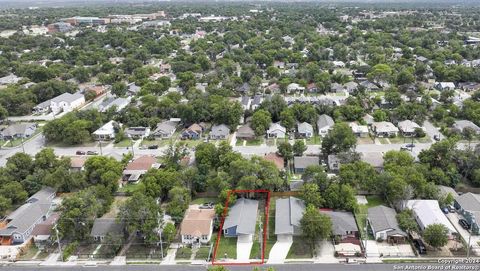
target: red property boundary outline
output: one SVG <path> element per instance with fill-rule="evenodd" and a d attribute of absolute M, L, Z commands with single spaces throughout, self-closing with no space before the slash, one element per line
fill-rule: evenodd
<path fill-rule="evenodd" d="M 229 190 L 227 193 L 227 198 L 223 212 L 219 230 L 218 232 L 214 250 L 212 260 L 212 265 L 221 265 L 225 266 L 232 265 L 261 265 L 265 263 L 265 254 L 267 231 L 268 227 L 269 217 L 270 191 L 268 190 Z M 228 208 L 228 204 L 231 194 L 244 193 L 253 193 L 251 192 L 258 193 L 267 193 L 266 205 L 265 208 L 265 222 L 263 228 L 263 241 L 261 257 L 261 262 L 247 262 L 243 263 L 231 262 L 230 263 L 226 262 L 217 262 L 215 261 L 218 248 L 223 229 L 224 221 L 227 214 Z"/>

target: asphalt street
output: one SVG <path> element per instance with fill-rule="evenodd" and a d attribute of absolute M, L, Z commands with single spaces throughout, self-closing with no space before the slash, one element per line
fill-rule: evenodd
<path fill-rule="evenodd" d="M 289 271 L 293 270 L 300 271 L 380 271 L 405 270 L 443 270 L 438 268 L 449 266 L 451 270 L 479 270 L 479 265 L 467 265 L 459 264 L 455 265 L 437 264 L 417 263 L 413 264 L 313 264 L 300 263 L 296 264 L 270 265 L 257 266 L 264 270 L 268 267 L 274 267 L 276 271 Z M 124 271 L 151 271 L 155 270 L 168 271 L 190 271 L 207 270 L 207 266 L 175 265 L 168 266 L 162 265 L 135 265 L 113 266 L 106 266 L 104 265 L 95 267 L 73 266 L 16 266 L 6 266 L 0 267 L 0 270 L 25 271 L 64 270 L 74 271 L 87 270 Z M 234 271 L 250 271 L 255 267 L 251 266 L 228 266 L 227 269 Z"/>

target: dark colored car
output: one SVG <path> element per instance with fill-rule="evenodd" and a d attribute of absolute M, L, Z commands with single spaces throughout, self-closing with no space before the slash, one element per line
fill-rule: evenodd
<path fill-rule="evenodd" d="M 465 219 L 459 219 L 459 223 L 463 229 L 468 230 L 469 230 L 471 226 L 470 225 Z"/>
<path fill-rule="evenodd" d="M 411 143 L 410 143 L 405 146 L 408 148 L 414 148 L 415 146 L 415 144 Z"/>
<path fill-rule="evenodd" d="M 200 208 L 198 209 L 213 209 L 214 207 L 214 206 L 213 202 L 209 202 L 208 203 L 204 203 L 198 207 Z"/>
<path fill-rule="evenodd" d="M 434 137 L 433 137 L 435 141 L 440 141 L 440 136 L 438 135 L 434 135 Z"/>
<path fill-rule="evenodd" d="M 100 154 L 96 151 L 87 151 L 87 155 L 97 155 Z"/>
<path fill-rule="evenodd" d="M 419 254 L 426 254 L 426 248 L 422 240 L 418 239 L 414 239 L 413 242 L 414 245 L 417 250 L 418 250 Z"/>
<path fill-rule="evenodd" d="M 399 150 L 409 151 L 409 148 L 403 146 L 399 148 L 401 149 Z"/>
<path fill-rule="evenodd" d="M 448 208 L 446 207 L 442 208 L 441 208 L 443 213 L 446 214 L 450 213 L 449 212 Z"/>
<path fill-rule="evenodd" d="M 147 149 L 158 149 L 158 145 L 151 145 L 147 147 L 149 148 Z"/>
<path fill-rule="evenodd" d="M 86 154 L 85 151 L 82 151 L 78 150 L 77 152 L 76 150 L 76 155 L 85 155 Z"/>

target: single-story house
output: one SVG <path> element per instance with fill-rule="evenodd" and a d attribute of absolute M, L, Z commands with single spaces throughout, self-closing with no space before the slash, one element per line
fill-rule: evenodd
<path fill-rule="evenodd" d="M 478 126 L 474 123 L 468 120 L 456 120 L 453 125 L 453 129 L 459 132 L 463 132 L 463 131 L 465 128 L 469 128 L 476 132 L 476 134 L 480 134 L 480 127 Z"/>
<path fill-rule="evenodd" d="M 448 230 L 448 235 L 449 239 L 454 239 L 456 234 L 458 234 L 455 228 L 447 218 L 440 208 L 439 204 L 437 200 L 409 200 L 405 202 L 403 207 L 412 210 L 415 219 L 417 223 L 422 231 L 426 229 L 429 225 L 436 224 L 443 224 Z"/>
<path fill-rule="evenodd" d="M 156 128 L 153 132 L 152 135 L 157 138 L 166 139 L 171 138 L 175 132 L 176 130 L 176 123 L 171 121 L 164 121 L 160 123 L 158 123 Z"/>
<path fill-rule="evenodd" d="M 53 199 L 55 198 L 56 192 L 53 188 L 45 187 L 26 200 L 26 203 L 19 207 L 13 212 L 8 215 L 5 220 L 6 226 L 0 229 L 0 245 L 16 245 L 21 244 L 30 239 L 33 230 L 35 226 L 47 220 L 51 214 L 54 206 Z"/>
<path fill-rule="evenodd" d="M 445 197 L 449 194 L 451 194 L 453 198 L 455 198 L 459 196 L 458 194 L 452 187 L 440 185 L 437 185 L 438 190 L 439 194 L 439 196 Z"/>
<path fill-rule="evenodd" d="M 46 113 L 51 112 L 55 115 L 62 112 L 69 112 L 80 107 L 85 103 L 85 99 L 82 93 L 77 92 L 73 94 L 69 93 L 64 93 L 58 96 L 46 101 L 39 104 L 33 108 L 33 113 Z"/>
<path fill-rule="evenodd" d="M 317 120 L 317 126 L 318 134 L 323 137 L 327 135 L 330 130 L 331 130 L 335 123 L 333 119 L 329 116 L 325 114 L 323 114 L 319 116 Z"/>
<path fill-rule="evenodd" d="M 349 125 L 352 130 L 353 133 L 358 137 L 363 138 L 368 137 L 369 133 L 368 126 L 364 125 L 359 125 L 355 122 L 350 122 Z"/>
<path fill-rule="evenodd" d="M 57 222 L 61 214 L 57 213 L 52 213 L 46 220 L 36 225 L 33 230 L 31 234 L 33 238 L 35 244 L 38 248 L 42 249 L 47 245 L 48 241 L 50 238 L 52 233 L 52 229 Z"/>
<path fill-rule="evenodd" d="M 383 170 L 384 166 L 383 167 L 384 161 L 383 153 L 381 152 L 363 152 L 365 153 L 361 153 L 361 155 L 360 160 L 369 164 L 378 171 L 379 171 Z"/>
<path fill-rule="evenodd" d="M 270 154 L 266 154 L 264 157 L 265 160 L 273 162 L 279 170 L 284 170 L 284 167 L 285 163 L 283 157 L 280 156 L 276 153 L 268 153 Z"/>
<path fill-rule="evenodd" d="M 441 91 L 446 90 L 454 90 L 456 86 L 455 87 L 455 83 L 451 82 L 436 82 L 434 86 L 436 89 Z"/>
<path fill-rule="evenodd" d="M 125 133 L 127 136 L 128 137 L 134 139 L 142 139 L 149 136 L 150 134 L 150 128 L 148 127 L 130 127 L 126 129 L 125 128 Z"/>
<path fill-rule="evenodd" d="M 405 120 L 404 121 L 400 121 L 397 125 L 400 132 L 403 136 L 407 137 L 411 137 L 416 135 L 416 130 L 417 128 L 421 128 L 418 124 L 410 120 Z"/>
<path fill-rule="evenodd" d="M 320 163 L 319 157 L 317 156 L 295 156 L 294 159 L 294 170 L 295 174 L 302 174 L 308 166 L 319 165 Z"/>
<path fill-rule="evenodd" d="M 260 106 L 264 99 L 262 95 L 258 94 L 254 96 L 251 103 L 251 109 L 254 110 L 255 110 Z"/>
<path fill-rule="evenodd" d="M 381 122 L 374 122 L 371 127 L 372 130 L 374 134 L 378 137 L 387 137 L 396 136 L 399 131 L 400 130 L 396 127 L 390 122 L 383 121 Z"/>
<path fill-rule="evenodd" d="M 244 94 L 247 94 L 249 92 L 250 88 L 250 87 L 248 83 L 245 83 L 243 84 L 237 88 L 237 92 Z"/>
<path fill-rule="evenodd" d="M 9 126 L 0 132 L 0 137 L 4 140 L 10 140 L 18 138 L 27 138 L 34 134 L 37 128 L 37 124 L 35 123 L 17 123 Z"/>
<path fill-rule="evenodd" d="M 301 235 L 300 221 L 303 216 L 305 209 L 305 204 L 303 200 L 293 197 L 286 198 L 281 198 L 276 200 L 275 204 L 275 235 L 277 235 L 277 239 L 287 239 L 292 240 L 292 237 L 295 236 Z"/>
<path fill-rule="evenodd" d="M 115 111 L 118 113 L 119 112 L 128 106 L 131 100 L 131 98 L 130 97 L 126 98 L 119 97 L 117 98 L 110 98 L 106 99 L 100 104 L 98 108 L 99 112 L 106 112 L 111 108 L 115 107 Z"/>
<path fill-rule="evenodd" d="M 281 123 L 272 123 L 267 131 L 267 138 L 285 138 L 286 132 L 286 128 L 281 125 L 279 124 Z"/>
<path fill-rule="evenodd" d="M 371 114 L 367 114 L 362 117 L 363 121 L 366 121 L 364 122 L 368 124 L 366 125 L 370 125 L 374 123 L 374 119 L 373 116 L 369 115 Z"/>
<path fill-rule="evenodd" d="M 153 156 L 144 155 L 128 163 L 126 167 L 123 172 L 123 180 L 126 181 L 130 182 L 137 183 L 140 179 L 149 169 L 154 168 L 158 168 L 161 166 L 157 162 L 155 157 Z"/>
<path fill-rule="evenodd" d="M 296 83 L 292 83 L 287 86 L 287 92 L 290 93 L 300 91 L 304 91 L 305 89 L 306 88 Z"/>
<path fill-rule="evenodd" d="M 454 204 L 455 208 L 459 210 L 460 212 L 471 226 L 471 232 L 476 235 L 480 234 L 480 194 L 476 194 L 469 192 L 459 196 L 455 198 Z"/>
<path fill-rule="evenodd" d="M 251 140 L 255 138 L 256 138 L 255 133 L 248 123 L 244 125 L 243 125 L 237 130 L 236 134 L 236 138 L 242 140 Z"/>
<path fill-rule="evenodd" d="M 396 214 L 395 209 L 382 205 L 370 208 L 369 208 L 367 213 L 367 217 L 369 225 L 376 240 L 385 240 L 389 243 L 404 243 L 407 237 L 406 233 L 400 229 L 396 218 Z"/>
<path fill-rule="evenodd" d="M 182 132 L 181 137 L 183 139 L 190 139 L 194 140 L 199 139 L 204 131 L 204 127 L 196 123 L 195 123 L 191 125 L 186 129 Z"/>
<path fill-rule="evenodd" d="M 94 140 L 100 141 L 107 140 L 111 140 L 115 138 L 115 133 L 116 135 L 115 128 L 115 121 L 111 120 L 98 129 L 92 133 Z"/>
<path fill-rule="evenodd" d="M 312 125 L 306 122 L 302 122 L 302 123 L 297 124 L 297 135 L 302 138 L 309 138 L 313 137 L 314 133 L 314 130 Z"/>
<path fill-rule="evenodd" d="M 209 136 L 210 139 L 216 140 L 220 140 L 227 139 L 230 133 L 230 129 L 227 125 L 223 124 L 219 124 L 221 125 L 214 125 L 211 129 Z"/>
<path fill-rule="evenodd" d="M 90 234 L 90 235 L 94 240 L 98 242 L 102 242 L 107 235 L 122 236 L 123 238 L 124 234 L 124 225 L 115 218 L 96 218 L 94 221 Z"/>
<path fill-rule="evenodd" d="M 244 111 L 249 110 L 251 106 L 252 99 L 248 96 L 243 96 L 240 98 L 240 102 Z"/>
<path fill-rule="evenodd" d="M 241 235 L 246 236 L 247 239 L 252 240 L 255 233 L 256 221 L 257 221 L 258 207 L 259 202 L 256 200 L 242 198 L 238 198 L 232 207 L 229 208 L 228 216 L 225 219 L 223 226 L 223 232 L 224 236 L 229 237 L 237 237 Z"/>
<path fill-rule="evenodd" d="M 360 245 L 359 236 L 359 231 L 354 217 L 352 213 L 344 211 L 321 210 L 321 213 L 328 215 L 331 219 L 332 223 L 332 233 L 334 237 L 335 244 L 344 243 L 351 243 L 356 245 Z"/>
<path fill-rule="evenodd" d="M 85 170 L 84 169 L 84 165 L 86 161 L 86 157 L 77 156 L 75 157 L 71 157 L 70 160 L 71 161 L 70 170 L 71 171 L 76 172 Z"/>
<path fill-rule="evenodd" d="M 182 243 L 187 244 L 198 243 L 207 244 L 210 240 L 212 236 L 213 228 L 213 220 L 215 216 L 215 209 L 199 209 L 197 205 L 191 205 L 187 210 L 180 226 L 180 231 L 181 239 Z"/>
<path fill-rule="evenodd" d="M 15 84 L 19 82 L 22 78 L 17 76 L 13 74 L 9 74 L 9 75 L 2 77 L 0 77 L 0 85 L 4 85 Z"/>

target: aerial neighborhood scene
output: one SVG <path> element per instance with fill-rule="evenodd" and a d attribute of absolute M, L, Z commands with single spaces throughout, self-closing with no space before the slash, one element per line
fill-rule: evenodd
<path fill-rule="evenodd" d="M 84 266 L 99 270 L 268 270 L 449 270 L 473 270 L 480 265 L 480 53 L 480 1 L 431 0 L 255 1 L 134 1 L 93 0 L 77 2 L 64 0 L 24 1 L 0 0 L 0 270 L 83 270 Z"/>

